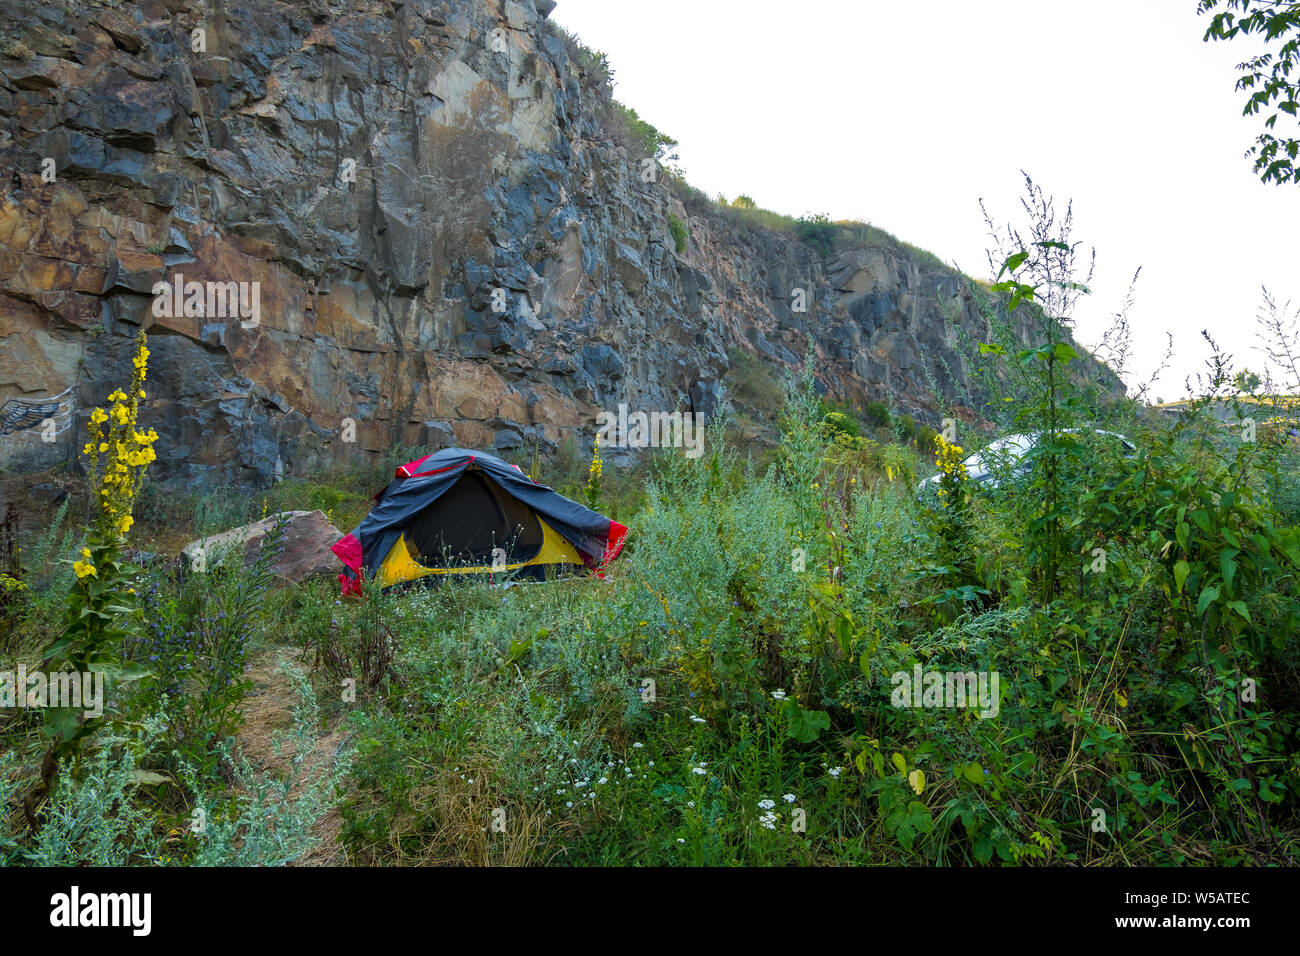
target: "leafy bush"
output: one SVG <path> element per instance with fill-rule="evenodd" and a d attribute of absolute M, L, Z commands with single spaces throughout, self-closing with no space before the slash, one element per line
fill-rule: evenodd
<path fill-rule="evenodd" d="M 677 156 L 672 151 L 679 144 L 676 140 L 660 131 L 651 124 L 640 118 L 636 110 L 614 101 L 613 105 L 624 126 L 632 148 L 637 155 L 664 163 L 676 160 Z"/>
<path fill-rule="evenodd" d="M 824 257 L 829 255 L 832 250 L 839 235 L 840 229 L 824 214 L 811 214 L 798 218 L 796 228 L 796 233 L 800 239 L 819 251 Z"/>
<path fill-rule="evenodd" d="M 299 696 L 290 734 L 276 734 L 275 752 L 282 755 L 286 738 L 293 742 L 284 776 L 256 773 L 244 758 L 232 758 L 224 744 L 217 747 L 230 764 L 236 790 L 226 792 L 223 781 L 204 777 L 194 766 L 181 761 L 174 776 L 143 770 L 141 764 L 164 740 L 165 723 L 149 716 L 115 746 L 98 749 L 73 771 L 59 776 L 35 834 L 13 827 L 16 817 L 0 815 L 0 861 L 6 865 L 64 866 L 182 865 L 215 866 L 277 866 L 293 862 L 317 845 L 316 827 L 330 807 L 334 793 L 347 770 L 350 752 L 343 749 L 325 758 L 308 759 L 316 750 L 319 713 L 310 684 L 302 673 L 289 670 Z M 0 750 L 0 807 L 6 807 L 19 790 L 20 768 L 13 754 Z M 185 810 L 175 815 L 168 809 L 179 800 Z"/>
<path fill-rule="evenodd" d="M 176 759 L 190 763 L 204 779 L 212 775 L 220 760 L 219 746 L 227 742 L 241 723 L 240 707 L 251 684 L 246 676 L 250 647 L 259 625 L 257 612 L 273 583 L 275 562 L 282 548 L 286 524 L 281 518 L 268 531 L 252 564 L 244 568 L 242 547 L 226 555 L 214 555 L 212 564 L 191 572 L 181 583 L 153 581 L 141 597 L 147 629 L 125 647 L 128 657 L 146 665 L 150 673 L 136 688 L 141 701 L 161 701 L 162 713 L 170 730 Z"/>
<path fill-rule="evenodd" d="M 886 404 L 880 401 L 870 401 L 863 407 L 863 414 L 868 423 L 880 428 L 889 428 L 892 422 L 891 412 Z"/>
<path fill-rule="evenodd" d="M 678 217 L 669 212 L 668 216 L 669 230 L 674 242 L 674 247 L 679 254 L 684 252 L 686 248 L 688 235 L 687 230 L 684 224 Z"/>

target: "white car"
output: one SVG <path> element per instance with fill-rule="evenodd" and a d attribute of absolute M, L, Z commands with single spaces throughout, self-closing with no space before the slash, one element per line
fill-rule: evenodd
<path fill-rule="evenodd" d="M 969 456 L 963 461 L 970 482 L 977 483 L 989 488 L 997 488 L 1001 479 L 1024 477 L 1030 471 L 1032 462 L 1024 460 L 1037 443 L 1039 432 L 1008 435 L 991 443 L 982 451 Z M 1136 448 L 1131 441 L 1121 434 L 1100 429 L 1092 429 L 1096 433 L 1118 438 L 1123 447 L 1126 458 L 1136 453 Z M 937 489 L 943 475 L 936 474 L 920 482 L 917 489 L 918 494 Z M 1063 429 L 1064 433 L 1075 433 L 1077 429 Z"/>

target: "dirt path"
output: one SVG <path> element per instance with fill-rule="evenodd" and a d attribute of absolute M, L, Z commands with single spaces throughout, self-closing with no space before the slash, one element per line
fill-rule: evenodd
<path fill-rule="evenodd" d="M 293 727 L 293 711 L 299 700 L 293 681 L 281 666 L 281 659 L 292 666 L 308 668 L 300 650 L 289 648 L 271 648 L 255 658 L 248 676 L 254 682 L 244 701 L 243 712 L 245 721 L 237 736 L 237 746 L 255 769 L 282 777 L 290 771 L 291 745 L 286 740 L 283 753 L 276 754 L 273 735 L 278 731 L 288 734 Z M 341 745 L 348 736 L 340 716 L 330 721 L 317 740 L 312 750 L 300 763 L 307 769 L 305 778 L 296 781 L 289 796 L 296 796 L 307 782 L 329 772 Z M 337 809 L 331 809 L 316 825 L 317 846 L 292 865 L 299 866 L 348 866 L 347 855 L 338 841 L 341 822 Z"/>

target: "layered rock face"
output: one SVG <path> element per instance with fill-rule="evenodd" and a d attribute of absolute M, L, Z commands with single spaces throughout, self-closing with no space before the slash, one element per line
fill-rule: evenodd
<path fill-rule="evenodd" d="M 570 433 L 589 446 L 599 410 L 617 407 L 710 412 L 723 398 L 728 356 L 740 348 L 779 365 L 797 365 L 811 345 L 824 387 L 852 401 L 878 397 L 920 414 L 930 404 L 930 382 L 953 398 L 968 385 L 958 335 L 985 329 L 962 276 L 890 244 L 824 256 L 792 236 L 741 226 L 696 203 L 684 208 L 660 175 L 604 131 L 601 92 L 547 18 L 551 0 L 151 1 L 123 4 L 5 0 L 0 3 L 0 418 L 0 468 L 12 476 L 75 461 L 88 412 L 129 375 L 133 335 L 147 326 L 152 355 L 142 424 L 159 432 L 154 479 L 179 488 L 264 487 L 276 476 L 365 461 L 397 444 L 481 447 L 505 454 L 552 448 Z M 685 223 L 688 239 L 680 253 L 670 232 L 670 215 Z"/>

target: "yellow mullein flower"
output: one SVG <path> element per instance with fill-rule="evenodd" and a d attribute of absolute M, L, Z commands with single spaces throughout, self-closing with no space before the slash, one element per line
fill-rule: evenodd
<path fill-rule="evenodd" d="M 122 538 L 133 525 L 132 511 L 135 496 L 141 484 L 143 469 L 157 457 L 149 446 L 158 439 L 155 430 L 142 431 L 137 428 L 138 403 L 147 396 L 142 386 L 147 374 L 148 349 L 145 336 L 141 332 L 133 361 L 134 371 L 129 387 L 115 389 L 108 397 L 109 407 L 93 409 L 90 418 L 89 439 L 84 451 L 89 460 L 92 488 L 98 492 L 99 510 L 98 527 L 103 538 Z"/>

